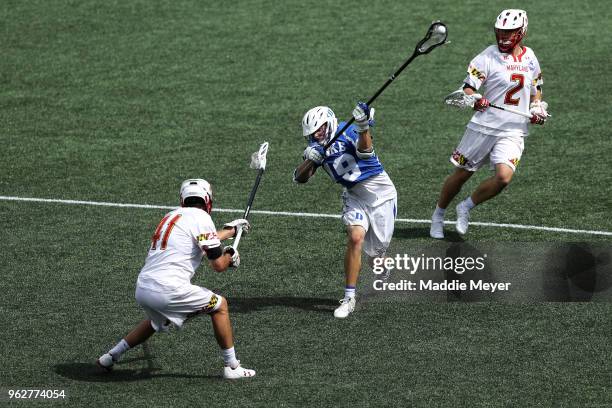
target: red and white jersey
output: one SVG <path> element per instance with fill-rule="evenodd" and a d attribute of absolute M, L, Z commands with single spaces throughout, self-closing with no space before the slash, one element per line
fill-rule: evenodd
<path fill-rule="evenodd" d="M 530 95 L 535 95 L 537 91 L 536 87 L 543 83 L 540 66 L 534 52 L 529 48 L 522 46 L 523 52 L 517 56 L 500 52 L 495 44 L 487 48 L 471 61 L 468 68 L 468 74 L 464 82 L 476 89 L 493 104 L 503 107 L 507 107 L 529 113 Z M 529 119 L 509 112 L 493 108 L 489 108 L 483 112 L 476 112 L 473 116 L 467 127 L 478 132 L 496 136 L 527 136 Z M 480 91 L 482 85 L 484 89 Z"/>
<path fill-rule="evenodd" d="M 138 286 L 160 291 L 171 291 L 186 284 L 190 284 L 192 278 L 200 264 L 206 251 L 220 246 L 220 242 L 213 222 L 209 214 L 202 209 L 189 207 L 185 208 L 181 207 L 170 212 L 163 217 L 155 230 L 144 265 L 138 277 Z"/>

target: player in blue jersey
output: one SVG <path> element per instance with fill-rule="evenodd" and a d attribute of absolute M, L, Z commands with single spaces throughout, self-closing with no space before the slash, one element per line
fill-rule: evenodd
<path fill-rule="evenodd" d="M 328 107 L 320 106 L 311 109 L 305 114 L 302 122 L 303 134 L 308 144 L 303 155 L 304 162 L 294 170 L 294 182 L 305 183 L 313 176 L 319 167 L 323 167 L 332 180 L 344 186 L 342 197 L 344 202 L 342 219 L 347 228 L 348 239 L 344 262 L 345 276 L 345 293 L 339 307 L 333 312 L 336 318 L 345 318 L 354 311 L 356 299 L 356 287 L 361 266 L 361 254 L 362 248 L 372 264 L 375 257 L 383 257 L 391 241 L 397 209 L 397 194 L 394 185 L 379 160 L 374 150 L 370 128 L 373 124 L 374 110 L 360 101 L 352 112 L 356 125 L 351 125 L 331 146 L 328 150 L 324 151 L 323 146 L 333 138 L 338 129 L 338 122 L 332 110 Z M 345 123 L 340 123 L 341 128 Z"/>

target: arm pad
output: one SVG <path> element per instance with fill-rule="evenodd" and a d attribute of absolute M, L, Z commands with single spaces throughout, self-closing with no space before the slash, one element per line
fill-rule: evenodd
<path fill-rule="evenodd" d="M 223 252 L 220 246 L 217 246 L 206 251 L 206 255 L 209 260 L 214 260 L 220 257 L 223 253 Z"/>
<path fill-rule="evenodd" d="M 368 152 L 363 152 L 358 149 L 356 149 L 356 155 L 361 159 L 367 159 L 373 157 L 375 154 L 375 152 L 373 148 Z"/>

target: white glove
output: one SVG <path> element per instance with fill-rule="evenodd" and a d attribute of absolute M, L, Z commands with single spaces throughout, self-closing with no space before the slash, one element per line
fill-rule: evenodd
<path fill-rule="evenodd" d="M 547 111 L 548 106 L 547 102 L 542 101 L 538 100 L 534 100 L 530 105 L 530 112 L 532 115 L 536 115 L 544 119 L 546 119 L 551 116 Z"/>
<path fill-rule="evenodd" d="M 245 219 L 236 219 L 232 221 L 225 224 L 224 224 L 223 228 L 226 229 L 235 229 L 237 234 L 238 228 L 242 228 L 244 234 L 248 233 L 250 229 L 250 223 Z"/>
<path fill-rule="evenodd" d="M 364 132 L 369 129 L 371 122 L 373 127 L 375 109 L 370 107 L 366 104 L 360 101 L 353 110 L 352 114 L 355 120 L 356 125 L 360 133 Z"/>
<path fill-rule="evenodd" d="M 232 267 L 237 268 L 240 264 L 240 256 L 238 250 L 233 248 L 232 246 L 225 246 L 223 250 L 223 255 L 228 254 L 232 257 L 231 258 L 229 266 Z"/>
<path fill-rule="evenodd" d="M 323 149 L 319 146 L 308 146 L 304 151 L 303 157 L 306 161 L 306 159 L 313 161 L 316 165 L 321 165 L 324 159 L 324 157 L 320 150 L 322 150 Z"/>

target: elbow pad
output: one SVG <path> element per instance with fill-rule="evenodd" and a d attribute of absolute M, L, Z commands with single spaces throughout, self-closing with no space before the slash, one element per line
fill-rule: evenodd
<path fill-rule="evenodd" d="M 375 154 L 375 152 L 373 148 L 368 152 L 363 152 L 358 149 L 356 149 L 356 155 L 361 159 L 367 159 L 373 157 Z"/>

